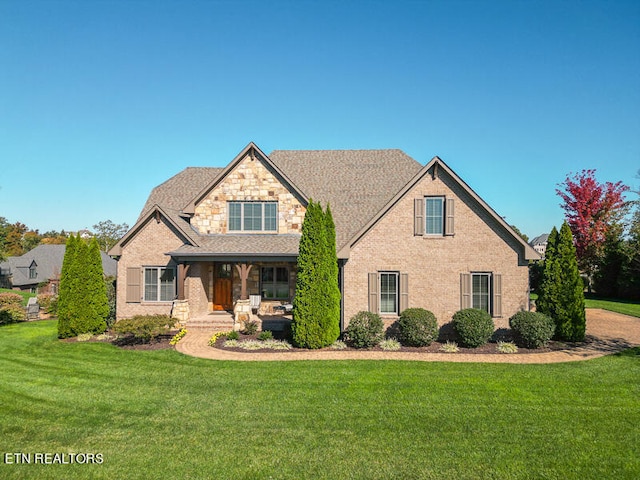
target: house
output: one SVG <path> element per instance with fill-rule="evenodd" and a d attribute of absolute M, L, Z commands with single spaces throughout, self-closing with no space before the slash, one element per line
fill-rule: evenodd
<path fill-rule="evenodd" d="M 534 238 L 530 243 L 533 249 L 543 258 L 545 257 L 546 250 L 549 234 L 543 234 Z"/>
<path fill-rule="evenodd" d="M 0 263 L 0 287 L 37 293 L 58 294 L 60 275 L 66 247 L 63 245 L 41 244 L 23 255 L 15 257 L 10 257 L 4 262 Z M 105 253 L 101 252 L 103 268 L 105 276 L 116 276 L 116 268 L 117 264 L 114 259 Z"/>
<path fill-rule="evenodd" d="M 441 324 L 447 323 L 458 309 L 469 307 L 485 309 L 494 317 L 497 327 L 507 327 L 509 315 L 529 307 L 528 261 L 540 257 L 524 240 L 437 156 L 424 166 L 399 150 L 274 151 L 268 156 L 251 142 L 224 168 L 187 168 L 152 190 L 137 222 L 109 252 L 118 260 L 117 319 L 140 314 L 172 314 L 188 325 L 201 324 L 217 312 L 251 313 L 249 296 L 260 301 L 260 313 L 269 313 L 292 300 L 295 293 L 296 261 L 302 224 L 309 199 L 331 205 L 335 223 L 339 263 L 339 282 L 342 295 L 341 329 L 345 328 L 353 315 L 362 310 L 377 312 L 389 326 L 406 307 L 423 307 L 433 312 Z"/>

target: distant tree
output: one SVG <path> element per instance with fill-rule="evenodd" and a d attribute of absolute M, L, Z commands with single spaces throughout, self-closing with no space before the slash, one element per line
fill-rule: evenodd
<path fill-rule="evenodd" d="M 9 226 L 9 228 L 5 238 L 5 254 L 8 256 L 19 256 L 25 253 L 22 243 L 22 239 L 24 234 L 27 230 L 27 226 L 17 221 L 15 224 Z"/>
<path fill-rule="evenodd" d="M 515 225 L 511 225 L 511 227 L 524 241 L 528 243 L 529 241 L 529 240 L 528 236 L 520 231 Z"/>
<path fill-rule="evenodd" d="M 110 220 L 105 220 L 93 225 L 93 228 L 95 233 L 95 237 L 98 241 L 100 248 L 105 252 L 115 245 L 120 238 L 129 230 L 129 226 L 125 223 L 120 224 L 116 224 Z"/>
<path fill-rule="evenodd" d="M 556 191 L 563 201 L 561 205 L 565 212 L 565 216 L 573 234 L 577 255 L 579 267 L 591 278 L 601 253 L 609 226 L 620 220 L 624 214 L 624 203 L 623 194 L 629 188 L 620 182 L 613 183 L 609 182 L 602 184 L 598 183 L 595 177 L 595 170 L 590 169 L 571 176 L 567 176 L 565 180 Z"/>
<path fill-rule="evenodd" d="M 49 231 L 42 234 L 42 244 L 65 244 L 67 240 L 68 236 L 63 229 L 61 232 L 53 231 Z"/>
<path fill-rule="evenodd" d="M 583 284 L 578 267 L 576 251 L 571 230 L 567 222 L 564 222 L 559 233 L 554 227 L 549 237 L 545 259 L 545 267 L 539 293 L 539 297 L 536 303 L 538 311 L 551 317 L 556 323 L 555 337 L 560 340 L 569 341 L 584 341 L 586 325 L 584 301 Z"/>
<path fill-rule="evenodd" d="M 38 231 L 39 230 L 32 231 L 34 230 L 30 230 L 25 232 L 22 238 L 22 242 L 21 242 L 23 250 L 25 253 L 31 250 L 40 244 L 42 238 Z"/>
<path fill-rule="evenodd" d="M 623 226 L 618 223 L 611 226 L 606 233 L 602 251 L 602 256 L 599 260 L 593 276 L 593 282 L 595 291 L 599 296 L 612 297 L 618 297 L 621 292 L 621 284 L 623 281 L 623 271 L 625 266 L 628 262 L 628 248 L 623 236 Z"/>

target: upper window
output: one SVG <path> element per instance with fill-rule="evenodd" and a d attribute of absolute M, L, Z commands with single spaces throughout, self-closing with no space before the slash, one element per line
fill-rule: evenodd
<path fill-rule="evenodd" d="M 29 268 L 29 277 L 30 279 L 34 279 L 37 278 L 37 268 L 35 264 L 32 264 Z"/>
<path fill-rule="evenodd" d="M 491 273 L 472 273 L 472 308 L 483 310 L 491 314 Z"/>
<path fill-rule="evenodd" d="M 269 231 L 273 232 L 277 231 L 278 202 L 244 202 L 234 201 L 228 203 L 229 221 L 229 231 Z"/>
<path fill-rule="evenodd" d="M 148 267 L 144 269 L 144 301 L 157 302 L 173 301 L 176 295 L 175 269 L 162 267 Z"/>
<path fill-rule="evenodd" d="M 380 314 L 398 314 L 399 295 L 398 282 L 398 273 L 392 272 L 381 272 L 379 276 L 380 280 Z"/>
<path fill-rule="evenodd" d="M 261 272 L 261 290 L 263 299 L 287 299 L 289 296 L 289 271 L 287 267 L 262 267 Z"/>
<path fill-rule="evenodd" d="M 425 216 L 425 224 L 426 228 L 425 233 L 429 235 L 442 235 L 444 230 L 444 198 L 440 197 L 425 197 L 425 204 L 426 209 Z"/>

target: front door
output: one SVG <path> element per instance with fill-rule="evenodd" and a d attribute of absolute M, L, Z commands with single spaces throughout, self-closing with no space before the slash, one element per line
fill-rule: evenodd
<path fill-rule="evenodd" d="M 233 306 L 232 301 L 232 265 L 229 263 L 214 263 L 214 278 L 213 301 L 213 310 L 221 311 L 222 310 L 231 310 Z"/>

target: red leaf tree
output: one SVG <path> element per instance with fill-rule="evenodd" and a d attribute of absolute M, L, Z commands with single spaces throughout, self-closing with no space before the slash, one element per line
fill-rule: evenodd
<path fill-rule="evenodd" d="M 622 194 L 630 188 L 619 181 L 615 183 L 607 182 L 603 184 L 597 182 L 594 169 L 588 169 L 576 174 L 567 176 L 565 180 L 556 191 L 563 201 L 561 205 L 565 212 L 565 217 L 571 229 L 573 236 L 580 268 L 591 277 L 605 241 L 606 234 L 610 226 L 620 220 L 624 214 L 625 202 Z"/>

